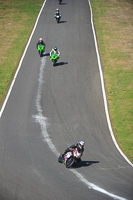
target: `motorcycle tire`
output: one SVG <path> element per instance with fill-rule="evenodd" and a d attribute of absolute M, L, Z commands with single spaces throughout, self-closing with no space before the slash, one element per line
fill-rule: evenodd
<path fill-rule="evenodd" d="M 63 163 L 64 161 L 64 156 L 63 158 L 61 154 L 58 159 L 59 164 L 60 163 Z"/>
<path fill-rule="evenodd" d="M 40 56 L 41 58 L 43 55 L 43 51 L 41 51 Z"/>
<path fill-rule="evenodd" d="M 67 160 L 66 164 L 66 168 L 70 168 L 74 163 L 75 159 L 72 157 L 71 157 Z"/>
<path fill-rule="evenodd" d="M 41 51 L 39 51 L 39 54 L 41 58 Z"/>
<path fill-rule="evenodd" d="M 56 62 L 56 60 L 53 60 L 53 66 L 55 66 Z"/>

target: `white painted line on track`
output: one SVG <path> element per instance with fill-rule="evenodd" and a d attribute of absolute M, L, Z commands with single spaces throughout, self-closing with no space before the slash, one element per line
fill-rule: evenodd
<path fill-rule="evenodd" d="M 17 76 L 22 64 L 24 58 L 26 53 L 31 40 L 37 25 L 39 19 L 42 11 L 44 7 L 47 0 L 45 0 L 45 1 L 42 6 L 39 13 L 35 23 L 34 27 L 30 36 L 28 42 L 26 46 L 23 54 L 20 61 L 17 69 L 13 79 L 10 87 L 7 94 L 1 109 L 0 112 L 0 118 L 1 118 L 3 113 L 8 100 L 10 95 L 15 82 Z"/>
<path fill-rule="evenodd" d="M 111 124 L 109 115 L 107 102 L 106 98 L 106 94 L 105 90 L 104 81 L 102 70 L 100 59 L 98 48 L 97 42 L 96 35 L 94 27 L 93 19 L 93 15 L 90 1 L 88 0 L 91 12 L 91 18 L 92 30 L 93 32 L 95 45 L 97 57 L 98 62 L 99 70 L 100 75 L 101 83 L 102 90 L 104 103 L 106 118 L 107 118 L 107 122 L 111 136 L 114 143 L 116 147 L 120 153 L 129 164 L 133 167 L 133 165 L 123 152 L 121 150 L 118 145 L 114 136 L 114 135 Z"/>
<path fill-rule="evenodd" d="M 39 122 L 39 124 L 41 128 L 41 132 L 45 142 L 46 142 L 53 153 L 58 157 L 60 155 L 52 141 L 49 136 L 48 131 L 47 133 L 48 122 L 47 118 L 43 116 L 43 111 L 41 105 L 41 99 L 42 89 L 44 81 L 43 79 L 44 75 L 44 71 L 46 62 L 46 58 L 44 56 L 41 60 L 40 70 L 38 82 L 38 88 L 36 100 L 36 104 L 37 112 L 38 112 L 36 116 L 33 116 L 33 117 L 38 124 Z M 92 189 L 104 194 L 113 198 L 113 199 L 120 200 L 127 200 L 125 199 L 126 198 L 120 197 L 109 192 L 101 188 L 94 184 L 89 182 L 88 180 L 83 177 L 83 175 L 78 172 L 74 169 L 70 169 L 71 172 L 76 175 L 77 178 L 79 178 L 79 180 L 85 184 L 86 184 L 89 189 Z"/>
<path fill-rule="evenodd" d="M 40 124 L 42 136 L 43 136 L 44 140 L 48 145 L 52 151 L 55 155 L 59 156 L 59 154 L 56 149 L 56 148 L 51 140 L 47 131 L 47 127 L 48 125 L 46 116 L 45 118 L 42 113 L 43 111 L 41 107 L 40 101 L 41 102 L 42 86 L 44 82 L 43 79 L 44 70 L 46 61 L 46 59 L 44 56 L 41 60 L 40 73 L 39 72 L 38 87 L 37 96 L 36 100 L 36 104 L 37 112 L 38 112 L 37 116 L 33 116 L 34 119 L 35 117 L 36 122 L 38 122 Z"/>

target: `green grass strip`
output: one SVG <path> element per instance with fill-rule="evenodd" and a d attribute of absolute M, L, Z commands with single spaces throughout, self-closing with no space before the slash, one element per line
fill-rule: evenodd
<path fill-rule="evenodd" d="M 105 84 L 109 106 L 109 111 L 112 125 L 114 133 L 119 145 L 122 150 L 130 160 L 133 163 L 133 77 L 133 42 L 132 38 L 133 28 L 133 20 L 132 16 L 133 10 L 133 2 L 129 0 L 107 0 L 90 0 L 93 12 L 94 20 L 95 27 L 98 40 L 99 51 L 101 56 L 104 73 Z"/>
<path fill-rule="evenodd" d="M 44 0 L 19 0 L 21 1 L 15 0 L 0 0 L 0 45 L 1 43 L 0 53 L 1 57 L 0 62 L 0 105 L 2 105 L 2 103 L 6 95 L 8 89 L 10 85 L 15 73 L 18 66 L 19 61 L 21 57 L 29 37 L 34 25 L 36 19 Z"/>

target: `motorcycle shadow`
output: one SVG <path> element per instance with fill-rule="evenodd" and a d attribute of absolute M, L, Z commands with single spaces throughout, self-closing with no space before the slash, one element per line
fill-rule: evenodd
<path fill-rule="evenodd" d="M 75 162 L 72 167 L 73 168 L 87 167 L 93 165 L 94 164 L 101 163 L 98 161 L 81 161 L 79 162 Z"/>
<path fill-rule="evenodd" d="M 42 57 L 49 56 L 50 56 L 50 53 L 44 53 Z"/>
<path fill-rule="evenodd" d="M 68 21 L 64 21 L 62 20 L 58 23 L 66 23 Z"/>
<path fill-rule="evenodd" d="M 68 3 L 62 3 L 59 5 L 66 5 Z"/>
<path fill-rule="evenodd" d="M 56 63 L 54 67 L 56 67 L 62 65 L 68 64 L 68 62 L 59 62 L 57 63 Z"/>

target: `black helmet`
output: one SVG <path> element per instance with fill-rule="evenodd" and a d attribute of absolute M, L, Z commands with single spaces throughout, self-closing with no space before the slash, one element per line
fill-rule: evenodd
<path fill-rule="evenodd" d="M 55 52 L 57 49 L 56 45 L 54 48 Z"/>

